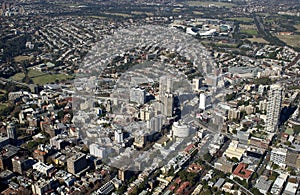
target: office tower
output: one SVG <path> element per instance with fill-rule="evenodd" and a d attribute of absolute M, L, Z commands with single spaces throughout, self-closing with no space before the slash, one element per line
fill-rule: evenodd
<path fill-rule="evenodd" d="M 276 84 L 270 86 L 270 89 L 268 93 L 267 112 L 266 127 L 266 131 L 270 132 L 274 132 L 277 130 L 278 126 L 279 119 L 280 115 L 282 99 L 283 95 L 283 89 L 280 85 Z"/>
<path fill-rule="evenodd" d="M 140 109 L 140 119 L 143 121 L 148 121 L 153 117 L 154 113 L 153 111 L 148 108 L 150 107 L 147 107 Z"/>
<path fill-rule="evenodd" d="M 167 93 L 171 93 L 173 90 L 173 82 L 172 78 L 167 76 L 162 76 L 164 77 L 160 77 L 159 82 L 159 100 L 163 100 L 163 98 L 166 92 Z"/>
<path fill-rule="evenodd" d="M 174 95 L 171 93 L 165 93 L 165 95 L 163 97 L 163 114 L 168 117 L 172 117 L 173 116 L 174 102 Z"/>
<path fill-rule="evenodd" d="M 87 168 L 88 164 L 87 165 L 86 155 L 82 153 L 78 153 L 74 155 L 67 160 L 67 168 L 68 172 L 69 172 L 75 175 L 76 174 L 77 174 L 86 168 Z"/>
<path fill-rule="evenodd" d="M 161 113 L 168 117 L 172 117 L 173 116 L 174 100 L 174 96 L 172 92 L 173 90 L 173 82 L 172 78 L 167 76 L 162 76 L 164 77 L 160 77 L 159 84 L 159 100 L 163 103 L 163 107 L 162 108 Z"/>
<path fill-rule="evenodd" d="M 138 87 L 133 87 L 135 88 L 131 88 L 130 91 L 130 100 L 131 102 L 135 102 L 139 104 L 144 104 L 146 99 L 146 94 L 145 89 L 142 89 Z"/>
<path fill-rule="evenodd" d="M 11 123 L 7 126 L 6 131 L 7 129 L 7 137 L 13 140 L 17 140 L 17 136 L 15 124 Z"/>
<path fill-rule="evenodd" d="M 165 121 L 165 116 L 163 115 L 158 115 L 158 116 L 151 118 L 148 124 L 149 124 L 148 127 L 150 129 L 156 132 L 160 132 L 161 129 Z"/>

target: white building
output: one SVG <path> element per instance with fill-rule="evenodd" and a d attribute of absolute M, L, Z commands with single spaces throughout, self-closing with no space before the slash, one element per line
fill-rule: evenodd
<path fill-rule="evenodd" d="M 198 91 L 200 88 L 202 84 L 202 80 L 198 78 L 194 78 L 196 79 L 193 79 L 193 84 L 192 82 L 193 89 L 194 91 Z"/>
<path fill-rule="evenodd" d="M 42 162 L 38 161 L 40 162 L 37 162 L 37 163 L 33 165 L 33 170 L 35 170 L 39 172 L 45 174 L 43 175 L 49 176 L 49 174 L 54 168 L 52 164 L 51 165 L 47 165 Z"/>
<path fill-rule="evenodd" d="M 270 161 L 282 167 L 284 167 L 286 165 L 287 149 L 281 148 L 273 148 L 271 152 L 271 154 Z"/>
<path fill-rule="evenodd" d="M 96 157 L 101 158 L 106 158 L 108 155 L 110 151 L 108 148 L 102 147 L 98 144 L 93 143 L 93 145 L 92 143 L 89 147 L 90 154 Z"/>
<path fill-rule="evenodd" d="M 174 122 L 172 128 L 172 132 L 174 137 L 178 137 L 182 138 L 187 137 L 191 135 L 192 131 L 191 127 L 188 125 L 184 124 L 183 125 L 181 121 L 177 121 L 179 122 Z"/>
<path fill-rule="evenodd" d="M 270 194 L 277 195 L 281 194 L 282 190 L 283 190 L 283 186 L 284 186 L 287 180 L 288 176 L 287 174 L 282 174 L 278 176 L 273 185 L 270 192 L 272 193 Z"/>
<path fill-rule="evenodd" d="M 115 138 L 115 142 L 118 143 L 122 143 L 124 140 L 123 136 L 123 132 L 122 129 L 119 129 L 115 130 L 115 134 L 114 132 Z"/>
<path fill-rule="evenodd" d="M 204 93 L 201 93 L 199 97 L 199 109 L 206 110 L 210 105 L 210 97 L 208 97 L 208 95 Z"/>
<path fill-rule="evenodd" d="M 274 84 L 273 86 L 272 84 L 268 93 L 267 111 L 266 130 L 266 131 L 270 132 L 274 132 L 277 130 L 278 126 L 279 119 L 281 108 L 282 99 L 283 95 L 283 89 L 280 85 Z"/>
<path fill-rule="evenodd" d="M 298 187 L 299 187 L 299 184 L 297 183 L 288 182 L 283 193 L 283 194 L 288 195 L 296 195 Z"/>

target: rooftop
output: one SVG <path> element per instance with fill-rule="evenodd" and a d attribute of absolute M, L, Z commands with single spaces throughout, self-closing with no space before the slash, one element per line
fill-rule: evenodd
<path fill-rule="evenodd" d="M 240 163 L 233 172 L 233 174 L 240 177 L 244 179 L 249 179 L 253 172 L 249 170 L 247 170 L 247 167 L 248 165 L 244 163 Z"/>

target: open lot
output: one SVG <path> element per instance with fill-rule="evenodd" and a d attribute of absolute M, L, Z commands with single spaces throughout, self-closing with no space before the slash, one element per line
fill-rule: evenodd
<path fill-rule="evenodd" d="M 265 44 L 269 43 L 269 42 L 262 38 L 250 38 L 246 39 L 252 42 L 263 43 L 265 43 Z"/>
<path fill-rule="evenodd" d="M 298 25 L 294 25 L 294 26 L 297 30 L 297 32 L 300 32 L 300 24 L 296 24 Z"/>
<path fill-rule="evenodd" d="M 14 58 L 15 62 L 21 62 L 26 60 L 30 60 L 34 57 L 30 56 L 17 56 Z"/>
<path fill-rule="evenodd" d="M 294 47 L 300 47 L 300 35 L 277 35 L 277 37 L 288 45 Z"/>

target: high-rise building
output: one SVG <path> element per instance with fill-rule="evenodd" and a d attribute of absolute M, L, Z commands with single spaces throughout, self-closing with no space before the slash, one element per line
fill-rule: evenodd
<path fill-rule="evenodd" d="M 199 109 L 204 110 L 205 110 L 209 107 L 211 106 L 211 97 L 208 95 L 204 93 L 201 93 L 199 96 Z"/>
<path fill-rule="evenodd" d="M 156 132 L 159 132 L 161 130 L 163 123 L 164 125 L 165 120 L 165 116 L 163 115 L 157 115 L 159 116 L 152 117 L 149 122 L 148 124 L 149 124 L 148 128 Z"/>
<path fill-rule="evenodd" d="M 276 84 L 273 85 L 272 84 L 268 93 L 267 112 L 266 127 L 266 131 L 270 132 L 274 132 L 277 130 L 278 126 L 279 119 L 280 115 L 282 99 L 283 95 L 283 89 L 280 85 Z"/>
<path fill-rule="evenodd" d="M 171 93 L 165 93 L 165 95 L 163 97 L 163 114 L 168 117 L 172 117 L 173 116 L 174 102 L 174 95 Z"/>
<path fill-rule="evenodd" d="M 23 156 L 24 157 L 21 157 L 15 156 L 12 160 L 13 171 L 19 173 L 19 174 L 23 174 L 23 171 L 25 171 L 32 167 L 32 166 L 34 162 L 34 160 L 32 159 L 27 158 Z"/>
<path fill-rule="evenodd" d="M 148 121 L 152 118 L 154 114 L 152 110 L 149 109 L 149 107 L 144 107 L 146 108 L 141 108 L 140 111 L 140 119 L 143 121 Z"/>
<path fill-rule="evenodd" d="M 164 95 L 165 97 L 165 93 L 171 93 L 173 90 L 173 80 L 172 78 L 167 76 L 162 76 L 164 77 L 160 77 L 159 82 L 159 100 L 161 100 L 162 102 Z"/>
<path fill-rule="evenodd" d="M 15 124 L 11 123 L 7 126 L 6 131 L 7 129 L 7 137 L 13 140 L 16 140 L 17 138 L 16 128 Z"/>
<path fill-rule="evenodd" d="M 133 87 L 135 88 L 131 88 L 130 91 L 130 100 L 131 102 L 135 102 L 139 104 L 144 104 L 146 99 L 146 94 L 145 89 L 142 89 L 138 87 Z"/>
<path fill-rule="evenodd" d="M 199 107 L 200 109 L 205 110 L 206 108 L 206 95 L 203 93 L 201 93 L 199 99 Z"/>
<path fill-rule="evenodd" d="M 78 153 L 74 155 L 67 160 L 67 168 L 68 172 L 69 172 L 75 175 L 76 174 L 77 174 L 86 168 L 87 168 L 88 163 L 87 165 L 86 155 L 82 153 Z"/>

